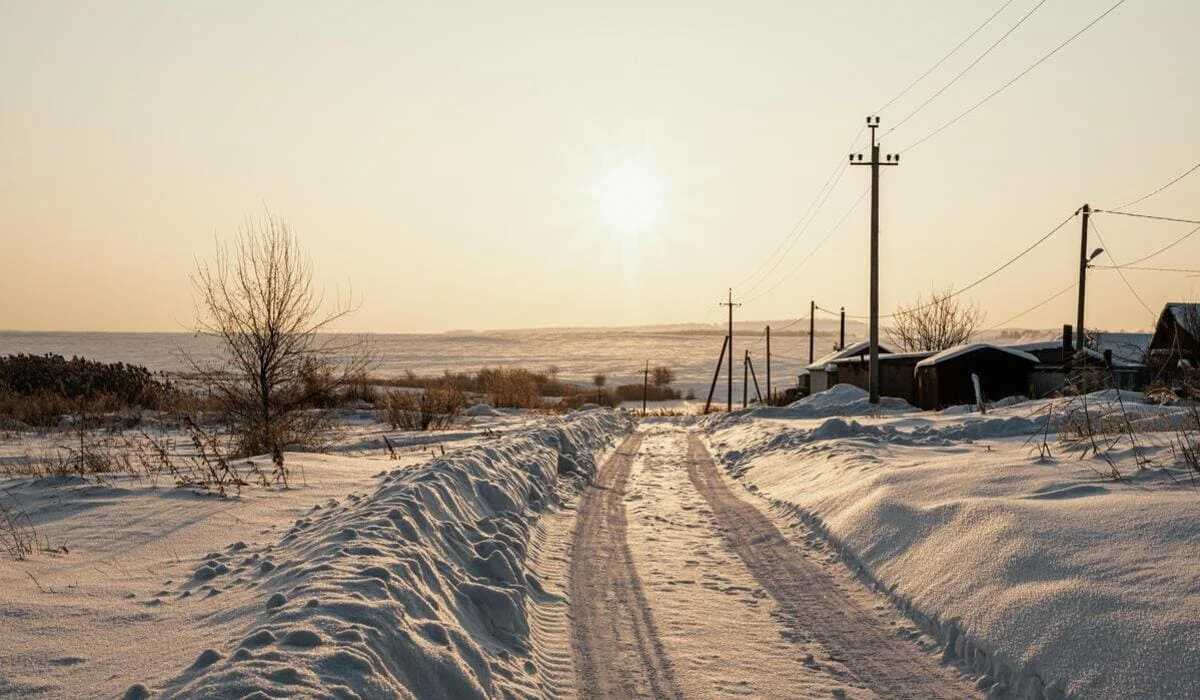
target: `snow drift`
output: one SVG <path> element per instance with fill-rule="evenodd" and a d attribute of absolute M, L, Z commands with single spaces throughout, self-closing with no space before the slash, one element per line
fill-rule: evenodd
<path fill-rule="evenodd" d="M 993 411 L 985 416 L 948 413 L 901 413 L 858 421 L 837 417 L 766 421 L 766 412 L 706 422 L 713 448 L 730 471 L 779 510 L 803 520 L 830 542 L 852 568 L 887 593 L 911 618 L 945 645 L 947 657 L 958 659 L 978 673 L 978 687 L 993 696 L 1044 699 L 1107 697 L 1200 698 L 1200 678 L 1194 663 L 1200 651 L 1200 591 L 1195 547 L 1200 541 L 1200 496 L 1184 475 L 1161 470 L 1173 460 L 1167 440 L 1141 435 L 1138 449 L 1158 466 L 1140 472 L 1126 443 L 1106 456 L 1121 462 L 1128 484 L 1102 478 L 1108 469 L 1104 456 L 1079 457 L 1050 430 L 1051 454 L 1043 454 L 1026 440 L 1044 429 L 1049 402 L 1028 402 Z M 1132 419 L 1177 424 L 1179 410 L 1148 406 L 1122 395 Z M 1115 393 L 1086 396 L 1088 414 L 1098 421 L 1115 412 Z"/>
<path fill-rule="evenodd" d="M 277 542 L 256 550 L 240 542 L 208 556 L 180 586 L 180 595 L 213 595 L 218 583 L 225 589 L 254 589 L 256 603 L 218 612 L 223 622 L 240 621 L 244 632 L 220 648 L 209 648 L 160 691 L 166 697 L 446 697 L 465 698 L 535 696 L 544 694 L 544 680 L 531 644 L 528 610 L 551 597 L 525 565 L 531 531 L 540 513 L 553 501 L 559 473 L 593 473 L 595 455 L 632 428 L 630 418 L 610 410 L 571 414 L 556 424 L 460 451 L 416 469 L 391 471 L 374 494 L 316 506 Z M 152 691 L 139 683 L 127 690 L 126 698 L 146 697 Z"/>

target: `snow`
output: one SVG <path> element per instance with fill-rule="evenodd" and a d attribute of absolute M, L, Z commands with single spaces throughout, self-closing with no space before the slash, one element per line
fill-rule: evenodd
<path fill-rule="evenodd" d="M 5 479 L 6 497 L 19 504 L 44 539 L 69 546 L 66 553 L 42 553 L 0 567 L 0 618 L 4 619 L 4 643 L 0 649 L 0 695 L 16 697 L 447 697 L 533 696 L 543 694 L 546 674 L 529 619 L 541 605 L 554 603 L 531 568 L 530 543 L 542 514 L 555 511 L 562 489 L 581 480 L 559 480 L 560 473 L 592 474 L 596 456 L 632 427 L 628 416 L 595 409 L 554 418 L 525 415 L 483 418 L 475 431 L 463 431 L 442 456 L 423 443 L 399 448 L 395 461 L 375 445 L 377 423 L 332 454 L 285 454 L 295 482 L 292 489 L 246 488 L 240 497 L 227 499 L 117 478 L 112 485 L 24 479 Z M 391 434 L 393 444 L 404 445 L 403 436 Z"/>
<path fill-rule="evenodd" d="M 952 347 L 942 351 L 917 363 L 917 368 L 934 366 L 965 354 L 988 348 L 999 350 L 1036 364 L 1039 360 L 1029 353 L 1010 347 L 985 343 L 970 343 Z"/>
<path fill-rule="evenodd" d="M 1026 401 L 980 414 L 915 412 L 838 415 L 764 410 L 698 420 L 727 470 L 749 490 L 823 534 L 850 566 L 878 585 L 915 623 L 947 645 L 946 657 L 966 662 L 980 677 L 980 687 L 1018 698 L 1109 697 L 1190 698 L 1200 696 L 1200 677 L 1193 662 L 1200 650 L 1200 570 L 1195 553 L 1200 541 L 1200 496 L 1180 471 L 1170 474 L 1157 468 L 1139 471 L 1126 441 L 1108 453 L 1129 481 L 1105 479 L 1110 467 L 1104 457 L 1085 456 L 1055 435 L 1068 402 L 1058 401 Z M 1165 433 L 1139 435 L 1139 453 L 1164 466 L 1174 462 L 1168 443 L 1187 409 L 1151 406 L 1127 391 L 1120 396 L 1132 421 L 1162 422 Z M 1085 396 L 1089 412 L 1097 422 L 1121 416 L 1115 391 Z M 843 398 L 819 394 L 807 399 L 809 406 L 845 405 Z M 1047 414 L 1055 417 L 1048 434 L 1049 455 L 1039 452 Z"/>
<path fill-rule="evenodd" d="M 827 365 L 839 359 L 848 358 L 868 352 L 870 347 L 870 341 L 861 341 L 847 346 L 841 350 L 835 350 L 823 356 L 807 366 L 805 369 L 810 370 L 821 370 Z M 892 352 L 880 343 L 879 348 L 880 353 L 887 354 Z"/>
<path fill-rule="evenodd" d="M 867 391 L 850 384 L 839 384 L 826 391 L 805 397 L 793 402 L 783 409 L 761 409 L 773 416 L 800 418 L 813 418 L 837 415 L 841 416 L 866 415 L 882 410 L 893 411 L 917 410 L 904 400 L 891 397 L 882 397 L 880 406 L 869 404 L 869 395 Z"/>

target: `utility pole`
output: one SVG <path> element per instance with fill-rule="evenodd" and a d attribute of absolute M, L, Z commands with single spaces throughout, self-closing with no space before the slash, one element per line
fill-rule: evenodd
<path fill-rule="evenodd" d="M 810 300 L 810 316 L 809 339 L 809 364 L 814 363 L 814 345 L 815 323 L 815 300 Z"/>
<path fill-rule="evenodd" d="M 771 360 L 770 337 L 770 326 L 766 325 L 766 374 L 767 396 L 767 404 L 773 404 L 771 390 Z"/>
<path fill-rule="evenodd" d="M 748 404 L 748 389 L 749 379 L 748 374 L 750 358 L 748 348 L 745 352 L 743 366 L 743 408 L 746 408 Z"/>
<path fill-rule="evenodd" d="M 646 415 L 647 405 L 648 377 L 649 372 L 648 365 L 648 361 L 647 359 L 644 374 L 643 397 L 643 417 Z"/>
<path fill-rule="evenodd" d="M 1082 220 L 1079 268 L 1078 299 L 1075 348 L 1077 352 L 1082 352 L 1084 345 L 1085 289 L 1086 285 L 1086 274 L 1089 261 L 1087 248 L 1088 244 L 1088 233 L 1090 206 L 1085 203 L 1079 211 Z"/>
<path fill-rule="evenodd" d="M 862 154 L 850 154 L 850 165 L 871 165 L 871 208 L 870 231 L 870 268 L 869 381 L 869 403 L 878 404 L 880 400 L 880 371 L 878 359 L 879 328 L 878 269 L 879 225 L 879 169 L 881 165 L 899 165 L 899 154 L 888 154 L 884 162 L 880 162 L 880 148 L 876 138 L 876 130 L 879 126 L 880 121 L 878 116 L 867 116 L 866 121 L 871 133 L 871 156 L 869 162 L 864 162 Z"/>
<path fill-rule="evenodd" d="M 729 338 L 727 336 L 723 341 L 722 347 L 714 373 L 707 398 L 703 414 L 707 415 L 710 409 L 715 388 L 724 359 L 725 352 L 729 342 Z"/>
<path fill-rule="evenodd" d="M 839 344 L 839 350 L 845 350 L 845 320 L 846 318 L 844 305 L 840 310 L 840 321 Z"/>
<path fill-rule="evenodd" d="M 730 287 L 727 302 L 722 302 L 718 305 L 728 306 L 729 313 L 728 318 L 728 372 L 727 395 L 727 410 L 732 412 L 733 351 L 733 308 L 736 306 L 741 306 L 741 303 L 732 303 L 732 291 Z"/>

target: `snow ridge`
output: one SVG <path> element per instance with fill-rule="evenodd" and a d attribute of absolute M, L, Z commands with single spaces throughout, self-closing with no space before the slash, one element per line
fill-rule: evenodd
<path fill-rule="evenodd" d="M 538 517 L 554 503 L 559 474 L 574 473 L 589 479 L 595 471 L 595 455 L 633 427 L 627 415 L 599 409 L 572 414 L 553 425 L 459 451 L 415 469 L 387 472 L 375 494 L 315 508 L 274 544 L 255 551 L 238 542 L 222 553 L 211 553 L 183 587 L 195 594 L 213 593 L 210 582 L 218 578 L 262 592 L 258 604 L 219 612 L 228 620 L 244 620 L 245 634 L 222 649 L 209 649 L 162 690 L 164 697 L 440 697 L 473 698 L 545 695 L 548 689 L 530 628 L 530 614 L 539 604 L 558 602 L 526 564 Z M 138 683 L 127 690 L 126 698 L 147 697 L 149 689 Z"/>

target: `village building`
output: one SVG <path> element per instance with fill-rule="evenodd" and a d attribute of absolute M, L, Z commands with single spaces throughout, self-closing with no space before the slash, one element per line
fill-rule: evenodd
<path fill-rule="evenodd" d="M 1039 361 L 1035 355 L 1016 349 L 984 343 L 973 343 L 950 348 L 917 362 L 915 376 L 918 405 L 924 409 L 931 410 L 953 405 L 974 403 L 976 399 L 975 377 L 978 377 L 982 396 L 988 400 L 1028 394 L 1030 374 Z"/>
<path fill-rule="evenodd" d="M 1200 369 L 1200 303 L 1188 303 L 1174 302 L 1166 304 L 1159 316 L 1150 343 L 1147 355 L 1155 370 L 1165 381 L 1175 381 L 1184 374 Z"/>

